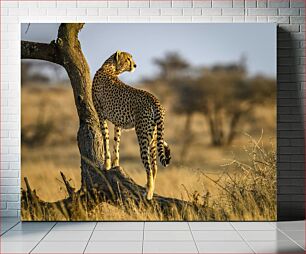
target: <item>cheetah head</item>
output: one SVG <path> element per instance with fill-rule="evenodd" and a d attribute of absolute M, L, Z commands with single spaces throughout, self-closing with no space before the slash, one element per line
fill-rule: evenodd
<path fill-rule="evenodd" d="M 136 65 L 130 54 L 126 52 L 122 52 L 118 50 L 114 55 L 114 62 L 116 70 L 119 74 L 120 74 L 126 71 L 132 72 L 135 70 L 136 66 Z"/>

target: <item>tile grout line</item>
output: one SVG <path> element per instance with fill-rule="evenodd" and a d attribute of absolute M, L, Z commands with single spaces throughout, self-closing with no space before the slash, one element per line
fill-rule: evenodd
<path fill-rule="evenodd" d="M 190 226 L 189 222 L 187 222 L 190 232 L 192 236 L 192 238 L 196 247 L 197 253 L 200 253 L 198 248 L 197 244 L 193 235 L 193 233 Z"/>
<path fill-rule="evenodd" d="M 30 253 L 32 253 L 34 250 L 39 244 L 51 231 L 55 226 L 57 223 L 57 221 L 50 229 L 37 243 L 29 252 Z"/>
<path fill-rule="evenodd" d="M 233 222 L 229 222 L 234 229 L 241 238 L 242 238 L 243 242 L 245 242 L 249 248 L 254 252 L 252 253 L 256 253 L 256 252 L 246 239 L 241 235 L 238 229 L 236 229 L 232 223 Z"/>
<path fill-rule="evenodd" d="M 87 242 L 83 252 L 82 253 L 84 254 L 86 250 L 92 236 L 97 226 L 98 222 L 96 222 L 96 223 L 89 238 Z"/>
<path fill-rule="evenodd" d="M 271 221 L 270 223 L 274 228 L 282 233 L 287 237 L 293 242 L 300 247 L 305 251 L 305 245 L 304 247 L 302 246 L 292 238 L 288 235 L 285 233 L 285 231 L 277 227 L 277 221 L 276 224 L 273 224 Z M 304 231 L 302 230 L 291 230 L 294 231 Z"/>
<path fill-rule="evenodd" d="M 283 234 L 290 240 L 300 247 L 304 250 L 306 249 L 303 247 L 297 242 L 283 231 L 281 229 L 277 228 L 276 229 Z"/>
<path fill-rule="evenodd" d="M 276 224 L 273 224 L 273 222 L 269 222 L 270 225 L 275 229 L 277 229 L 277 221 Z"/>
<path fill-rule="evenodd" d="M 18 222 L 2 233 L 0 236 L 2 236 L 6 233 L 10 231 L 12 229 L 21 222 L 19 220 Z"/>
<path fill-rule="evenodd" d="M 144 252 L 144 241 L 145 227 L 145 223 L 147 222 L 143 222 L 143 231 L 142 244 L 142 249 L 141 253 L 143 254 Z"/>

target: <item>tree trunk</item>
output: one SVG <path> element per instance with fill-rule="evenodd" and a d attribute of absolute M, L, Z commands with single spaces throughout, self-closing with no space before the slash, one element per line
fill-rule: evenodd
<path fill-rule="evenodd" d="M 85 24 L 75 23 L 73 24 L 61 24 L 58 31 L 58 39 L 49 44 L 23 41 L 21 43 L 21 55 L 22 59 L 37 59 L 49 61 L 63 66 L 66 70 L 70 79 L 74 95 L 75 104 L 79 118 L 79 129 L 77 135 L 78 145 L 81 157 L 81 189 L 77 192 L 70 186 L 62 173 L 62 177 L 68 192 L 69 198 L 56 202 L 46 202 L 39 199 L 36 195 L 35 191 L 31 189 L 29 182 L 25 177 L 27 189 L 22 191 L 22 209 L 30 208 L 32 219 L 45 220 L 52 220 L 52 213 L 56 210 L 61 210 L 67 220 L 84 220 L 88 212 L 102 202 L 110 203 L 130 212 L 131 202 L 135 206 L 143 205 L 151 209 L 158 209 L 165 219 L 191 219 L 190 214 L 201 214 L 200 209 L 194 204 L 181 200 L 154 195 L 154 199 L 151 202 L 144 200 L 145 188 L 136 184 L 124 171 L 122 168 L 117 167 L 107 171 L 103 167 L 103 155 L 102 136 L 98 117 L 93 105 L 92 98 L 92 85 L 89 68 L 86 60 L 82 52 L 78 38 L 78 34 Z"/>
<path fill-rule="evenodd" d="M 227 139 L 227 145 L 230 145 L 234 139 L 237 133 L 236 131 L 237 125 L 240 119 L 241 115 L 242 112 L 236 112 L 232 115 L 229 126 L 229 131 Z"/>
<path fill-rule="evenodd" d="M 187 113 L 186 118 L 185 124 L 183 137 L 182 139 L 183 141 L 182 148 L 180 156 L 180 160 L 182 164 L 183 163 L 185 162 L 187 157 L 188 157 L 188 153 L 190 145 L 192 142 L 193 138 L 192 129 L 191 130 L 192 125 L 192 121 L 193 113 Z"/>
<path fill-rule="evenodd" d="M 209 126 L 211 138 L 211 144 L 214 146 L 222 146 L 224 143 L 223 124 L 221 120 L 219 117 L 218 112 L 207 112 L 205 115 Z"/>

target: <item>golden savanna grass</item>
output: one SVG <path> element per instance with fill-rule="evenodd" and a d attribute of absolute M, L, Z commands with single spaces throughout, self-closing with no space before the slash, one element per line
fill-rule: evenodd
<path fill-rule="evenodd" d="M 159 165 L 155 192 L 161 195 L 179 198 L 193 202 L 205 212 L 205 217 L 200 217 L 195 214 L 190 215 L 190 220 L 276 220 L 276 187 L 275 136 L 275 105 L 258 107 L 255 111 L 255 121 L 245 123 L 239 130 L 238 136 L 232 145 L 223 147 L 212 147 L 206 121 L 202 115 L 196 113 L 191 127 L 194 138 L 185 157 L 180 158 L 184 134 L 184 124 L 186 116 L 175 114 L 171 109 L 172 100 L 164 103 L 167 110 L 165 129 L 165 137 L 171 148 L 173 162 L 169 167 L 163 168 Z M 71 86 L 57 86 L 27 85 L 22 88 L 22 176 L 29 179 L 31 186 L 42 200 L 49 201 L 55 201 L 68 197 L 59 173 L 61 171 L 65 174 L 70 182 L 77 190 L 80 186 L 80 157 L 76 142 L 76 137 L 78 122 Z M 121 165 L 137 183 L 144 186 L 146 181 L 145 171 L 140 159 L 138 144 L 134 130 L 122 134 L 120 151 Z M 102 204 L 86 215 L 87 220 L 163 220 L 162 214 L 157 211 L 148 211 L 144 208 L 131 207 L 134 213 L 127 213 L 116 207 L 106 204 Z M 29 219 L 29 211 L 22 211 L 24 219 Z M 58 213 L 53 219 L 68 219 Z M 113 134 L 112 125 L 109 124 L 111 135 Z M 23 180 L 21 188 L 25 188 Z M 173 220 L 181 219 L 178 217 Z"/>

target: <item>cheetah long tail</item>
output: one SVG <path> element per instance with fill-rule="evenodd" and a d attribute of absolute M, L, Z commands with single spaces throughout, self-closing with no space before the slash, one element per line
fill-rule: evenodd
<path fill-rule="evenodd" d="M 169 145 L 164 141 L 164 114 L 163 109 L 159 109 L 161 110 L 158 110 L 155 120 L 157 127 L 157 147 L 158 155 L 160 159 L 161 164 L 165 167 L 169 165 L 171 158 Z"/>

